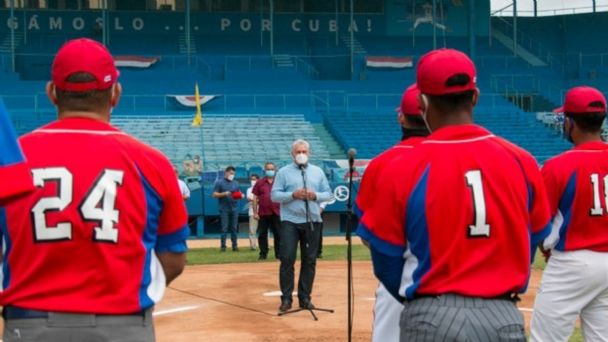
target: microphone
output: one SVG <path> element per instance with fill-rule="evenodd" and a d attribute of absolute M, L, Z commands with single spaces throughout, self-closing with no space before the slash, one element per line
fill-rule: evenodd
<path fill-rule="evenodd" d="M 347 152 L 348 159 L 350 168 L 352 169 L 353 167 L 355 157 L 357 153 L 356 149 L 352 148 L 350 148 Z"/>

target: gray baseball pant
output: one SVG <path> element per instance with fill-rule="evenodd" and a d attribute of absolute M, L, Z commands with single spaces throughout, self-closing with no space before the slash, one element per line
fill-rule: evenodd
<path fill-rule="evenodd" d="M 523 316 L 517 308 L 514 301 L 506 299 L 484 299 L 447 294 L 437 297 L 423 297 L 405 303 L 400 320 L 400 341 L 428 342 L 449 341 L 485 342 L 504 341 L 526 341 Z"/>

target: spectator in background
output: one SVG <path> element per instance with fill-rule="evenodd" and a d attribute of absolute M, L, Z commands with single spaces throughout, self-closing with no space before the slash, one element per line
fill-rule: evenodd
<path fill-rule="evenodd" d="M 258 232 L 259 230 L 258 242 L 260 250 L 259 260 L 265 260 L 269 251 L 268 242 L 268 231 L 271 230 L 274 238 L 274 251 L 276 260 L 280 258 L 280 209 L 279 204 L 271 201 L 271 192 L 276 170 L 275 163 L 267 162 L 264 167 L 264 171 L 265 177 L 259 180 L 254 187 L 252 192 L 256 197 L 255 203 L 253 201 L 254 212 L 259 221 L 258 224 Z"/>
<path fill-rule="evenodd" d="M 189 155 L 184 159 L 183 164 L 183 176 L 186 177 L 191 177 L 198 176 L 198 173 L 196 172 L 194 164 L 192 159 Z"/>
<path fill-rule="evenodd" d="M 237 207 L 238 201 L 243 198 L 243 194 L 240 191 L 238 182 L 234 180 L 235 174 L 235 169 L 233 166 L 229 166 L 225 169 L 224 178 L 217 180 L 214 187 L 213 197 L 219 199 L 219 210 L 221 226 L 221 250 L 223 253 L 226 249 L 226 243 L 227 233 L 230 232 L 233 251 L 238 251 L 238 243 L 237 239 L 238 229 L 238 211 Z"/>
<path fill-rule="evenodd" d="M 250 246 L 251 250 L 257 250 L 257 233 L 258 223 L 259 217 L 257 213 L 257 207 L 254 211 L 254 202 L 256 201 L 256 197 L 252 191 L 259 178 L 257 174 L 252 174 L 250 178 L 251 183 L 251 187 L 247 188 L 246 195 L 248 203 L 249 229 L 249 234 Z"/>
<path fill-rule="evenodd" d="M 180 190 L 180 192 L 184 201 L 187 201 L 190 197 L 190 191 L 187 185 L 183 180 L 179 178 L 179 172 L 177 167 L 173 166 L 174 171 L 177 178 Z"/>
<path fill-rule="evenodd" d="M 202 174 L 203 170 L 203 166 L 202 161 L 199 155 L 194 155 L 193 160 L 192 158 L 194 173 L 195 171 L 197 176 Z"/>

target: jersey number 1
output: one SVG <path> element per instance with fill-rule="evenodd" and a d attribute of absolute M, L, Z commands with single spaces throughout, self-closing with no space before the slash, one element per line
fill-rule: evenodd
<path fill-rule="evenodd" d="M 603 211 L 600 199 L 600 194 L 599 175 L 596 173 L 591 174 L 591 181 L 593 189 L 593 206 L 590 210 L 590 216 L 599 216 L 603 215 L 604 211 Z M 608 211 L 608 175 L 604 177 L 603 176 L 604 198 L 605 204 Z"/>
<path fill-rule="evenodd" d="M 35 240 L 39 242 L 68 240 L 72 240 L 72 224 L 68 222 L 59 222 L 53 227 L 48 226 L 46 213 L 50 211 L 63 211 L 73 201 L 73 175 L 64 167 L 33 169 L 32 172 L 35 185 L 42 188 L 47 181 L 56 181 L 58 196 L 41 198 L 32 208 L 32 219 L 34 228 Z M 119 211 L 115 209 L 115 204 L 118 185 L 122 184 L 124 172 L 115 170 L 105 169 L 88 191 L 78 210 L 83 220 L 99 222 L 94 229 L 93 237 L 95 241 L 116 243 L 118 239 L 118 230 L 114 226 L 119 221 Z"/>
<path fill-rule="evenodd" d="M 465 177 L 468 185 L 471 189 L 473 195 L 474 213 L 474 223 L 469 226 L 468 237 L 490 237 L 490 225 L 486 221 L 486 209 L 481 173 L 479 170 L 471 170 L 466 173 Z"/>

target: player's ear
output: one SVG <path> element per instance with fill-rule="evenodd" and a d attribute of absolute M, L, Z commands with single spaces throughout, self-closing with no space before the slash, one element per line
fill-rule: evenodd
<path fill-rule="evenodd" d="M 48 83 L 47 81 L 46 88 L 45 86 L 47 96 L 52 104 L 55 105 L 57 105 L 57 98 L 56 91 L 56 87 L 53 82 L 49 81 Z"/>
<path fill-rule="evenodd" d="M 480 93 L 480 92 L 479 88 L 475 88 L 472 100 L 473 107 L 477 105 Z"/>
<path fill-rule="evenodd" d="M 428 97 L 424 94 L 419 94 L 418 96 L 419 106 L 421 113 L 425 113 L 427 112 L 429 103 L 428 102 Z"/>
<path fill-rule="evenodd" d="M 400 126 L 403 126 L 405 123 L 405 118 L 403 114 L 399 111 L 397 115 L 397 121 Z"/>
<path fill-rule="evenodd" d="M 112 86 L 111 95 L 111 105 L 112 107 L 116 107 L 120 99 L 122 92 L 122 88 L 121 84 L 117 82 Z"/>

